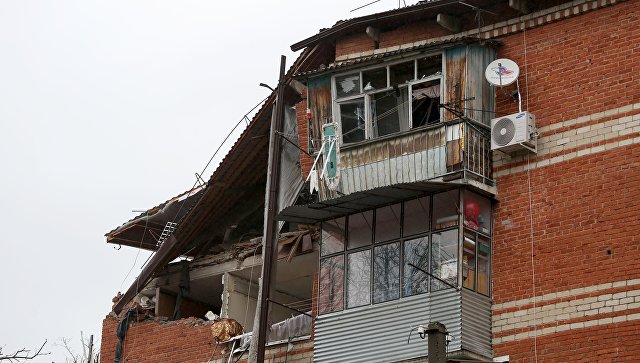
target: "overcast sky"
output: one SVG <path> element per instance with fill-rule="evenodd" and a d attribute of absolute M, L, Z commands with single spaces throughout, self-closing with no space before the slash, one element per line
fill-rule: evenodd
<path fill-rule="evenodd" d="M 31 362 L 65 362 L 61 348 L 55 345 L 61 337 L 71 338 L 74 350 L 80 351 L 79 336 L 93 334 L 99 344 L 102 320 L 110 310 L 112 296 L 130 286 L 149 254 L 125 247 L 119 250 L 106 243 L 103 235 L 136 215 L 131 211 L 150 208 L 190 188 L 209 158 L 238 120 L 270 92 L 257 83 L 277 84 L 280 55 L 287 55 L 287 69 L 296 58 L 289 46 L 340 20 L 399 7 L 397 0 L 383 0 L 356 12 L 349 11 L 372 0 L 274 1 L 65 1 L 0 0 L 0 190 L 2 194 L 0 213 L 0 346 L 5 354 L 24 347 L 32 350 L 47 338 L 50 355 Z M 208 179 L 231 142 L 204 174 Z"/>

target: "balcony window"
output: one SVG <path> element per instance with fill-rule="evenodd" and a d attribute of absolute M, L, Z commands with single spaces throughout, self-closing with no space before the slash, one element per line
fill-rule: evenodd
<path fill-rule="evenodd" d="M 349 216 L 348 221 L 349 221 L 348 234 L 348 243 L 347 245 L 348 249 L 353 249 L 362 247 L 371 244 L 372 237 L 373 215 L 373 211 L 368 211 L 366 212 L 360 213 Z"/>
<path fill-rule="evenodd" d="M 348 144 L 398 133 L 441 121 L 440 108 L 442 89 L 441 71 L 442 67 L 441 54 L 397 63 L 391 63 L 333 77 L 334 103 L 341 130 L 342 144 Z"/>
<path fill-rule="evenodd" d="M 322 223 L 321 256 L 328 255 L 338 252 L 344 251 L 345 241 L 345 224 L 346 218 L 342 217 Z"/>
<path fill-rule="evenodd" d="M 462 287 L 486 295 L 490 294 L 491 250 L 490 235 L 457 223 L 461 217 L 460 192 L 465 202 L 483 196 L 457 189 L 353 214 L 322 223 L 322 242 L 330 245 L 321 247 L 319 286 L 319 310 L 321 314 L 386 302 L 424 293 L 453 288 L 462 283 Z M 491 219 L 490 202 L 485 218 Z M 345 218 L 347 227 L 346 239 L 344 232 Z M 335 294 L 344 294 L 341 298 Z"/>
<path fill-rule="evenodd" d="M 348 254 L 347 277 L 347 307 L 350 308 L 369 304 L 371 300 L 370 286 L 371 268 L 371 249 Z"/>

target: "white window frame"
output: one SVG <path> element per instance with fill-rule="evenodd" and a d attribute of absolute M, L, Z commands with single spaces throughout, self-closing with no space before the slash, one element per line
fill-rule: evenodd
<path fill-rule="evenodd" d="M 365 125 L 365 130 L 364 140 L 357 142 L 364 142 L 374 140 L 378 138 L 374 133 L 374 127 L 372 117 L 371 102 L 372 96 L 378 93 L 393 90 L 393 86 L 390 85 L 390 67 L 399 64 L 413 61 L 414 79 L 401 85 L 408 91 L 409 113 L 407 120 L 408 124 L 400 127 L 400 133 L 413 129 L 412 94 L 413 86 L 423 83 L 440 79 L 440 98 L 442 101 L 444 94 L 444 53 L 423 54 L 416 56 L 411 59 L 405 59 L 388 62 L 355 70 L 334 74 L 331 81 L 332 107 L 334 118 L 338 126 L 339 142 L 344 146 L 342 124 L 340 110 L 340 104 L 353 101 L 361 98 L 364 105 Z M 386 87 L 376 89 L 369 91 L 363 91 L 363 72 L 381 68 L 386 67 Z M 336 79 L 351 74 L 358 74 L 359 82 L 359 93 L 344 97 L 338 98 L 337 91 Z M 438 55 L 441 57 L 441 69 L 439 73 L 424 78 L 418 79 L 418 60 L 426 57 Z M 441 123 L 443 119 L 443 111 L 439 109 L 439 117 Z"/>

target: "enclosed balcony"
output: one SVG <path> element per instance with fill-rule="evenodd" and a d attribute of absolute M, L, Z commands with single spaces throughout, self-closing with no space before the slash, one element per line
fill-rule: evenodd
<path fill-rule="evenodd" d="M 401 134 L 341 147 L 337 155 L 336 185 L 331 185 L 322 171 L 316 174 L 318 183 L 319 201 L 325 201 L 340 196 L 398 184 L 428 181 L 439 182 L 471 183 L 490 192 L 493 188 L 493 184 L 490 151 L 490 132 L 488 127 L 474 121 L 459 119 L 437 124 Z"/>

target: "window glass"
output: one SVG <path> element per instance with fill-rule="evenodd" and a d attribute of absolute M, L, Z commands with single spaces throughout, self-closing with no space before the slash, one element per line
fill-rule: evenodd
<path fill-rule="evenodd" d="M 345 217 L 335 219 L 323 222 L 322 223 L 321 255 L 326 255 L 342 251 L 344 251 L 345 237 Z"/>
<path fill-rule="evenodd" d="M 387 88 L 387 71 L 386 67 L 365 71 L 362 72 L 363 82 L 363 92 L 373 91 L 374 90 Z"/>
<path fill-rule="evenodd" d="M 348 235 L 348 243 L 347 245 L 348 249 L 352 249 L 370 245 L 372 240 L 373 224 L 373 211 L 368 211 L 366 212 L 360 213 L 349 216 Z"/>
<path fill-rule="evenodd" d="M 470 228 L 486 234 L 491 234 L 491 204 L 490 200 L 475 193 L 467 190 L 464 191 L 464 223 L 467 228 Z"/>
<path fill-rule="evenodd" d="M 431 274 L 439 279 L 432 279 L 432 290 L 437 290 L 451 287 L 438 280 L 444 281 L 451 285 L 457 286 L 457 279 L 458 239 L 458 230 L 451 230 L 432 234 L 431 253 Z"/>
<path fill-rule="evenodd" d="M 319 314 L 328 313 L 344 309 L 344 256 L 341 255 L 323 259 L 320 261 L 319 282 L 318 308 Z"/>
<path fill-rule="evenodd" d="M 411 85 L 411 92 L 412 122 L 412 127 L 418 127 L 439 122 L 440 120 L 440 98 L 441 94 L 440 79 L 437 79 Z"/>
<path fill-rule="evenodd" d="M 375 242 L 381 242 L 400 238 L 401 212 L 401 203 L 376 209 L 376 221 Z"/>
<path fill-rule="evenodd" d="M 371 250 L 367 250 L 348 254 L 347 277 L 347 307 L 350 308 L 370 304 L 371 300 L 370 285 L 370 279 Z"/>
<path fill-rule="evenodd" d="M 491 244 L 490 239 L 479 235 L 477 241 L 477 267 L 478 271 L 477 276 L 477 291 L 482 294 L 489 295 L 490 281 L 490 272 L 491 250 Z"/>
<path fill-rule="evenodd" d="M 453 190 L 447 192 L 436 194 L 433 198 L 433 225 L 434 229 L 442 229 L 457 225 L 458 225 L 458 207 L 459 203 L 458 190 Z"/>
<path fill-rule="evenodd" d="M 463 286 L 470 289 L 475 290 L 476 288 L 476 248 L 475 233 L 471 233 L 465 230 L 465 234 L 463 240 L 462 272 Z"/>
<path fill-rule="evenodd" d="M 405 202 L 404 207 L 403 234 L 404 236 L 408 236 L 428 231 L 429 227 L 429 205 L 430 201 L 429 197 L 423 197 Z"/>
<path fill-rule="evenodd" d="M 411 62 L 406 62 L 398 64 L 392 65 L 390 67 L 390 85 L 392 86 L 406 83 L 406 82 L 415 79 L 414 68 L 414 61 L 409 61 Z"/>
<path fill-rule="evenodd" d="M 343 143 L 349 143 L 361 141 L 365 139 L 365 118 L 364 99 L 358 99 L 353 101 L 340 103 L 339 105 L 342 136 Z"/>
<path fill-rule="evenodd" d="M 409 106 L 407 102 L 407 88 L 403 87 L 402 89 L 385 91 L 371 95 L 371 108 L 374 132 L 374 137 L 382 136 L 404 131 L 408 129 Z"/>
<path fill-rule="evenodd" d="M 339 98 L 357 95 L 360 94 L 360 78 L 359 73 L 355 73 L 347 75 L 339 76 L 335 78 L 336 85 L 337 97 Z"/>
<path fill-rule="evenodd" d="M 410 296 L 421 293 L 428 292 L 429 288 L 429 277 L 427 274 L 420 270 L 429 271 L 429 252 L 428 237 L 422 237 L 404 242 L 404 261 L 403 292 L 403 296 Z M 419 269 L 410 266 L 408 265 L 411 264 L 419 268 Z"/>
<path fill-rule="evenodd" d="M 442 68 L 441 64 L 442 60 L 442 55 L 434 55 L 427 57 L 417 59 L 418 75 L 418 79 L 420 79 L 436 75 L 441 73 Z"/>
<path fill-rule="evenodd" d="M 373 284 L 373 302 L 375 303 L 387 301 L 399 298 L 400 257 L 400 253 L 399 242 L 374 247 Z"/>

